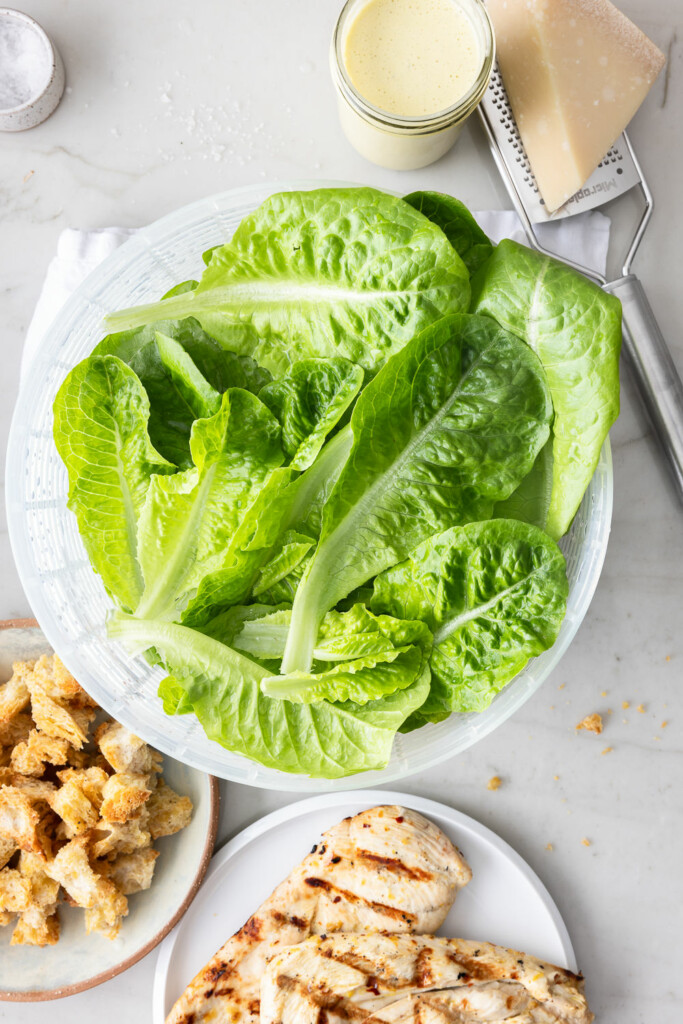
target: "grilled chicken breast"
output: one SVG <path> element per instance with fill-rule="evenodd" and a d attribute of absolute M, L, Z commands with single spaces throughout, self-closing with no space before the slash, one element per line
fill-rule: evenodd
<path fill-rule="evenodd" d="M 325 833 L 312 851 L 235 935 L 230 938 L 193 980 L 167 1017 L 167 1024 L 258 1024 L 260 984 L 267 961 L 277 952 L 314 934 L 327 934 L 343 930 L 353 932 L 432 932 L 442 924 L 459 888 L 469 883 L 471 872 L 463 857 L 438 827 L 413 811 L 395 806 L 376 807 L 346 819 Z"/>
<path fill-rule="evenodd" d="M 583 994 L 583 978 L 516 951 L 482 942 L 411 935 L 338 935 L 327 938 L 314 936 L 277 954 L 268 964 L 261 985 L 261 1024 L 451 1024 L 506 1021 L 510 1024 L 589 1024 L 593 1019 Z"/>

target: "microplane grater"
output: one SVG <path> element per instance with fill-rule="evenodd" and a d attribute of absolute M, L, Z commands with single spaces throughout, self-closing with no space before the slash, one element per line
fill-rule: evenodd
<path fill-rule="evenodd" d="M 624 350 L 628 357 L 641 398 L 670 467 L 679 499 L 683 502 L 683 385 L 641 283 L 631 271 L 631 264 L 653 212 L 653 198 L 626 132 L 620 136 L 583 187 L 556 212 L 549 214 L 544 205 L 519 133 L 500 72 L 496 65 L 478 111 L 496 164 L 522 223 L 530 245 L 539 251 L 562 261 L 597 282 L 606 291 L 618 297 L 621 301 Z M 644 201 L 644 208 L 623 260 L 621 277 L 611 282 L 594 269 L 557 255 L 539 243 L 534 225 L 560 219 L 595 208 L 622 195 L 637 186 Z"/>

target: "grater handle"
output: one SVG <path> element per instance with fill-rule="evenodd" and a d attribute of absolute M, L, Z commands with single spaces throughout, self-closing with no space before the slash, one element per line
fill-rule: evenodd
<path fill-rule="evenodd" d="M 604 286 L 605 290 L 621 300 L 623 311 L 623 341 L 639 391 L 658 439 L 667 458 L 672 471 L 679 498 L 683 503 L 683 385 L 641 283 L 635 275 L 629 274 Z"/>

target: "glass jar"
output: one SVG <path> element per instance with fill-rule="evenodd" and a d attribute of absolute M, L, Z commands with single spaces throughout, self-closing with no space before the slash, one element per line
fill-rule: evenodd
<path fill-rule="evenodd" d="M 347 35 L 355 17 L 370 0 L 347 0 L 340 14 L 333 36 L 330 54 L 331 75 L 336 88 L 340 120 L 345 135 L 357 151 L 372 162 L 391 169 L 404 170 L 420 168 L 437 160 L 449 150 L 458 136 L 465 121 L 478 105 L 487 87 L 495 58 L 495 45 L 492 25 L 482 0 L 454 0 L 469 19 L 478 41 L 483 61 L 479 73 L 472 87 L 450 107 L 430 115 L 404 116 L 387 112 L 375 106 L 359 93 L 353 84 L 345 66 L 344 55 Z"/>

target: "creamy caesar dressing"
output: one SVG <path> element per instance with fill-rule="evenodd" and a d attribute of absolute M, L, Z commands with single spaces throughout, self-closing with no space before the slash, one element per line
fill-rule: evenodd
<path fill-rule="evenodd" d="M 349 26 L 344 45 L 344 61 L 351 83 L 366 100 L 388 113 L 410 117 L 428 116 L 451 107 L 472 88 L 480 72 L 483 61 L 482 47 L 471 19 L 457 0 L 372 0 L 362 6 Z"/>
<path fill-rule="evenodd" d="M 337 90 L 340 119 L 346 136 L 358 152 L 377 164 L 395 169 L 421 168 L 443 156 L 451 148 L 464 122 L 478 104 L 488 84 L 495 53 L 492 29 L 483 0 L 347 0 L 336 26 L 331 49 L 331 72 Z"/>

